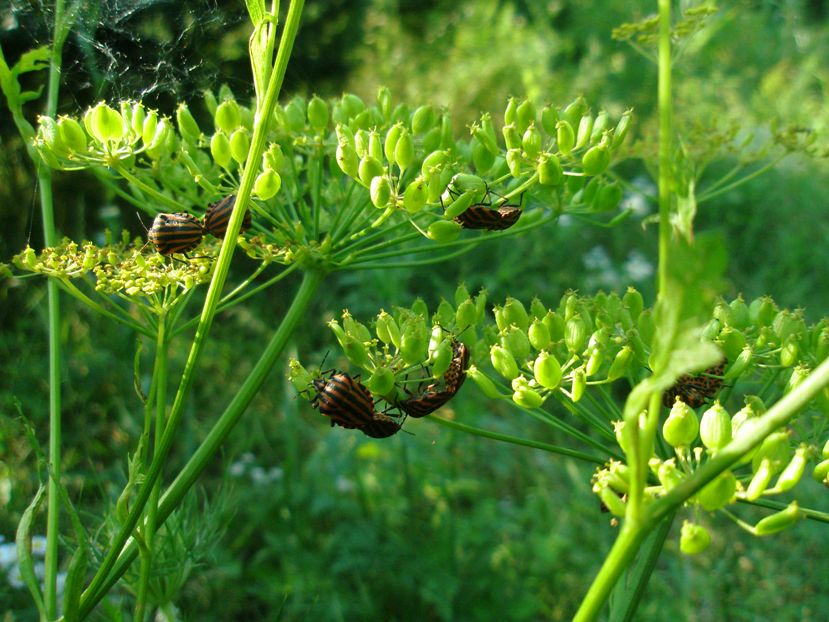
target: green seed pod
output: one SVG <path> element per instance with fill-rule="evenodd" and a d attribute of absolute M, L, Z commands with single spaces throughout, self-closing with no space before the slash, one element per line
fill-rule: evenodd
<path fill-rule="evenodd" d="M 803 513 L 801 512 L 797 501 L 792 501 L 785 509 L 761 519 L 755 527 L 755 534 L 759 536 L 764 536 L 773 534 L 783 530 L 791 526 L 804 517 Z"/>
<path fill-rule="evenodd" d="M 534 319 L 528 329 L 528 338 L 530 343 L 535 350 L 540 351 L 547 349 L 552 345 L 552 341 L 548 327 L 539 319 Z"/>
<path fill-rule="evenodd" d="M 507 104 L 504 114 L 504 124 L 511 124 L 515 123 L 517 117 L 517 113 L 518 101 L 515 97 L 509 97 Z"/>
<path fill-rule="evenodd" d="M 156 111 L 150 111 L 146 116 L 143 122 L 140 133 L 144 144 L 146 146 L 153 142 L 155 137 L 159 121 Z M 84 121 L 86 124 L 86 114 L 84 117 Z M 87 132 L 90 130 L 87 126 Z"/>
<path fill-rule="evenodd" d="M 564 337 L 565 343 L 568 349 L 572 353 L 581 353 L 587 341 L 587 325 L 580 314 L 575 314 L 566 323 Z"/>
<path fill-rule="evenodd" d="M 400 169 L 402 171 L 408 168 L 414 161 L 415 156 L 414 143 L 411 134 L 403 129 L 395 147 L 394 160 Z"/>
<path fill-rule="evenodd" d="M 241 116 L 238 104 L 235 100 L 230 99 L 224 101 L 217 106 L 214 116 L 214 124 L 217 130 L 229 135 L 237 129 L 241 124 Z"/>
<path fill-rule="evenodd" d="M 752 359 L 753 354 L 752 350 L 749 346 L 745 346 L 733 362 L 729 367 L 724 377 L 724 383 L 730 383 L 739 378 L 748 367 Z"/>
<path fill-rule="evenodd" d="M 799 349 L 796 335 L 790 335 L 782 345 L 780 353 L 780 363 L 782 367 L 790 367 L 798 361 Z"/>
<path fill-rule="evenodd" d="M 456 288 L 453 298 L 455 305 L 457 306 L 466 301 L 470 299 L 470 295 L 468 290 L 464 283 L 460 282 Z"/>
<path fill-rule="evenodd" d="M 575 148 L 577 149 L 583 147 L 589 143 L 592 134 L 594 119 L 589 111 L 582 115 L 579 121 L 578 128 L 576 134 L 576 139 Z"/>
<path fill-rule="evenodd" d="M 377 367 L 365 383 L 365 385 L 371 393 L 382 396 L 387 394 L 394 388 L 395 377 L 391 370 L 386 367 Z"/>
<path fill-rule="evenodd" d="M 606 170 L 610 163 L 610 150 L 601 145 L 596 145 L 587 150 L 582 159 L 582 167 L 585 175 L 592 176 L 600 175 Z"/>
<path fill-rule="evenodd" d="M 777 313 L 772 323 L 772 329 L 781 342 L 785 342 L 792 336 L 798 334 L 798 321 L 789 310 L 783 310 Z"/>
<path fill-rule="evenodd" d="M 536 109 L 530 100 L 525 100 L 516 108 L 516 121 L 518 132 L 523 134 L 531 124 L 535 123 L 536 119 Z"/>
<path fill-rule="evenodd" d="M 501 399 L 508 397 L 500 392 L 492 380 L 473 365 L 471 365 L 467 370 L 467 375 L 480 389 L 485 396 L 490 399 Z"/>
<path fill-rule="evenodd" d="M 364 129 L 358 129 L 354 135 L 354 143 L 356 152 L 361 159 L 365 158 L 369 153 L 369 143 L 370 139 L 369 132 Z"/>
<path fill-rule="evenodd" d="M 405 323 L 402 331 L 401 338 L 400 353 L 404 361 L 408 365 L 413 365 L 424 362 L 427 358 L 428 332 L 424 323 L 422 320 L 410 320 Z"/>
<path fill-rule="evenodd" d="M 389 128 L 386 134 L 384 144 L 384 151 L 386 158 L 390 165 L 395 163 L 395 150 L 398 142 L 403 132 L 403 126 L 401 123 L 397 123 Z"/>
<path fill-rule="evenodd" d="M 459 236 L 461 229 L 461 225 L 453 221 L 436 221 L 429 225 L 427 232 L 427 237 L 434 241 L 444 243 L 453 241 Z"/>
<path fill-rule="evenodd" d="M 327 129 L 329 120 L 329 109 L 327 103 L 315 94 L 308 103 L 307 108 L 307 118 L 309 126 L 318 132 L 322 132 Z"/>
<path fill-rule="evenodd" d="M 93 107 L 84 116 L 84 121 L 88 132 L 101 143 L 120 141 L 125 135 L 127 130 L 125 122 L 120 113 L 102 102 Z"/>
<path fill-rule="evenodd" d="M 541 151 L 542 138 L 540 133 L 533 122 L 530 125 L 523 134 L 521 140 L 521 145 L 527 158 L 530 159 L 535 159 Z"/>
<path fill-rule="evenodd" d="M 726 446 L 732 439 L 732 432 L 731 419 L 727 411 L 722 406 L 719 401 L 715 401 L 715 403 L 703 413 L 700 425 L 700 438 L 705 447 L 711 450 L 716 450 Z"/>
<path fill-rule="evenodd" d="M 360 160 L 354 147 L 350 143 L 339 142 L 336 152 L 336 160 L 341 170 L 347 175 L 352 178 L 357 179 L 358 177 Z"/>
<path fill-rule="evenodd" d="M 637 319 L 637 330 L 641 339 L 645 344 L 649 345 L 652 343 L 655 330 L 655 325 L 651 309 L 644 309 Z"/>
<path fill-rule="evenodd" d="M 663 436 L 668 444 L 675 448 L 684 447 L 690 447 L 697 437 L 700 425 L 695 411 L 678 398 L 677 398 L 663 426 Z"/>
<path fill-rule="evenodd" d="M 379 209 L 387 208 L 391 200 L 391 186 L 388 177 L 384 175 L 378 175 L 373 178 L 370 183 L 370 197 L 373 205 Z"/>
<path fill-rule="evenodd" d="M 592 376 L 598 372 L 604 361 L 604 349 L 600 347 L 594 347 L 592 348 L 588 346 L 587 352 L 589 353 L 588 359 L 584 367 L 586 377 Z"/>
<path fill-rule="evenodd" d="M 360 367 L 364 367 L 368 362 L 368 353 L 365 344 L 358 340 L 348 335 L 347 334 L 342 345 L 343 352 L 350 362 L 354 365 Z"/>
<path fill-rule="evenodd" d="M 598 188 L 592 201 L 591 200 L 592 209 L 597 212 L 606 212 L 617 209 L 623 197 L 623 190 L 620 184 L 614 181 L 608 184 L 603 184 Z"/>
<path fill-rule="evenodd" d="M 779 472 L 789 462 L 791 455 L 791 449 L 789 445 L 789 435 L 788 431 L 782 430 L 771 434 L 762 442 L 752 461 L 752 467 L 755 471 L 759 469 L 760 465 L 763 460 L 768 460 L 773 474 Z"/>
<path fill-rule="evenodd" d="M 565 120 L 573 126 L 576 126 L 581 118 L 588 111 L 588 105 L 584 98 L 580 95 L 561 112 L 561 118 Z"/>
<path fill-rule="evenodd" d="M 307 106 L 303 98 L 296 96 L 284 108 L 286 118 L 289 130 L 293 132 L 302 132 L 305 128 Z"/>
<path fill-rule="evenodd" d="M 386 172 L 382 164 L 377 160 L 367 155 L 365 155 L 360 161 L 358 168 L 358 175 L 360 180 L 364 186 L 368 187 L 376 177 L 381 176 Z"/>
<path fill-rule="evenodd" d="M 80 124 L 76 121 L 68 117 L 61 117 L 57 123 L 57 129 L 60 139 L 69 150 L 80 153 L 84 153 L 87 148 L 87 143 L 86 134 Z"/>
<path fill-rule="evenodd" d="M 392 97 L 389 88 L 385 86 L 380 86 L 378 90 L 376 98 L 378 108 L 386 121 L 390 119 L 392 112 Z"/>
<path fill-rule="evenodd" d="M 657 470 L 657 478 L 667 492 L 679 485 L 684 480 L 685 476 L 677 467 L 674 459 L 670 459 L 661 463 Z"/>
<path fill-rule="evenodd" d="M 502 129 L 502 133 L 507 149 L 517 149 L 521 147 L 521 136 L 513 124 L 507 124 Z"/>
<path fill-rule="evenodd" d="M 462 194 L 448 204 L 444 203 L 445 208 L 444 213 L 444 218 L 455 218 L 467 210 L 471 206 L 475 199 L 475 193 L 471 191 Z"/>
<path fill-rule="evenodd" d="M 739 296 L 729 304 L 731 311 L 732 325 L 739 330 L 745 329 L 750 324 L 750 318 L 749 309 L 741 295 Z"/>
<path fill-rule="evenodd" d="M 421 175 L 433 175 L 439 171 L 446 163 L 449 157 L 448 152 L 444 150 L 437 150 L 430 153 L 424 160 L 421 167 Z"/>
<path fill-rule="evenodd" d="M 177 108 L 176 113 L 176 118 L 179 131 L 182 137 L 192 143 L 196 143 L 199 139 L 201 135 L 201 131 L 194 117 L 185 103 L 180 103 Z"/>
<path fill-rule="evenodd" d="M 808 461 L 809 452 L 807 446 L 801 445 L 795 452 L 793 457 L 783 470 L 778 478 L 774 488 L 782 492 L 788 491 L 796 485 L 801 479 Z"/>
<path fill-rule="evenodd" d="M 553 311 L 548 311 L 542 319 L 542 321 L 549 331 L 552 341 L 558 341 L 564 337 L 565 329 L 565 322 L 563 318 Z"/>
<path fill-rule="evenodd" d="M 681 528 L 680 543 L 680 549 L 683 554 L 688 555 L 696 555 L 706 550 L 710 545 L 711 541 L 711 537 L 708 531 L 700 525 L 685 520 Z"/>
<path fill-rule="evenodd" d="M 299 392 L 307 391 L 312 385 L 314 378 L 296 359 L 291 359 L 289 362 L 289 378 L 295 389 Z"/>
<path fill-rule="evenodd" d="M 440 378 L 448 371 L 453 359 L 453 350 L 451 341 L 447 339 L 443 339 L 431 353 L 430 359 L 432 375 L 435 378 Z"/>
<path fill-rule="evenodd" d="M 737 481 L 734 475 L 729 469 L 721 473 L 704 487 L 697 495 L 697 500 L 706 511 L 715 511 L 731 503 L 735 496 L 737 485 Z"/>
<path fill-rule="evenodd" d="M 605 110 L 601 110 L 596 117 L 593 123 L 592 129 L 589 141 L 591 143 L 597 143 L 602 137 L 609 124 L 609 115 Z"/>
<path fill-rule="evenodd" d="M 562 377 L 562 372 L 560 364 L 554 356 L 543 350 L 533 363 L 533 368 L 534 376 L 539 385 L 550 390 L 555 390 L 559 387 Z"/>
<path fill-rule="evenodd" d="M 829 458 L 827 458 L 822 461 L 818 463 L 815 467 L 813 471 L 812 476 L 814 480 L 822 483 L 825 485 L 829 485 Z"/>
<path fill-rule="evenodd" d="M 613 381 L 625 374 L 630 366 L 633 350 L 629 345 L 625 345 L 620 350 L 615 357 L 608 372 L 608 380 Z"/>
<path fill-rule="evenodd" d="M 376 130 L 372 130 L 369 134 L 368 155 L 378 161 L 382 162 L 384 157 L 383 145 L 379 134 Z"/>
<path fill-rule="evenodd" d="M 513 324 L 506 329 L 501 335 L 500 341 L 502 346 L 511 353 L 513 357 L 519 361 L 526 361 L 530 354 L 530 344 L 526 332 Z"/>
<path fill-rule="evenodd" d="M 817 335 L 814 351 L 816 360 L 821 361 L 829 356 L 829 327 L 823 327 Z"/>
<path fill-rule="evenodd" d="M 172 151 L 174 138 L 172 129 L 166 119 L 162 118 L 157 120 L 155 127 L 155 132 L 150 142 L 145 142 L 146 153 L 153 159 L 157 159 Z"/>
<path fill-rule="evenodd" d="M 618 148 L 622 143 L 627 135 L 632 118 L 632 110 L 628 110 L 623 113 L 614 131 L 611 145 L 613 149 Z"/>
<path fill-rule="evenodd" d="M 247 157 L 250 146 L 250 137 L 247 130 L 240 127 L 231 134 L 230 139 L 230 149 L 232 158 L 237 162 L 241 164 L 244 163 Z"/>
<path fill-rule="evenodd" d="M 542 302 L 538 297 L 534 297 L 531 301 L 530 306 L 530 315 L 531 319 L 536 319 L 541 320 L 546 315 L 548 310 Z"/>
<path fill-rule="evenodd" d="M 764 493 L 768 486 L 774 473 L 771 462 L 767 457 L 760 460 L 760 461 L 749 484 L 746 489 L 745 496 L 747 500 L 752 501 L 756 500 Z"/>
<path fill-rule="evenodd" d="M 763 296 L 752 301 L 749 306 L 749 318 L 752 324 L 756 326 L 770 326 L 774 319 L 777 311 L 773 300 L 767 296 Z"/>
<path fill-rule="evenodd" d="M 510 174 L 514 177 L 520 177 L 522 170 L 522 161 L 520 149 L 508 149 L 506 156 L 506 161 Z"/>
<path fill-rule="evenodd" d="M 458 331 L 462 331 L 476 323 L 477 319 L 477 314 L 474 303 L 469 298 L 459 304 L 456 310 L 456 318 L 455 320 Z"/>
<path fill-rule="evenodd" d="M 130 117 L 130 126 L 134 135 L 141 136 L 143 133 L 144 123 L 147 117 L 147 112 L 143 105 L 139 103 L 133 105 Z"/>
<path fill-rule="evenodd" d="M 559 160 L 554 154 L 542 154 L 538 161 L 537 166 L 538 179 L 540 184 L 553 187 L 561 185 L 564 180 L 563 170 Z"/>
<path fill-rule="evenodd" d="M 629 286 L 626 291 L 625 295 L 623 296 L 622 301 L 625 306 L 630 312 L 631 317 L 635 320 L 638 319 L 644 308 L 644 302 L 641 293 L 634 288 Z"/>
<path fill-rule="evenodd" d="M 610 488 L 606 486 L 598 487 L 599 498 L 606 508 L 615 516 L 621 518 L 625 516 L 626 510 L 626 505 L 624 500 L 615 492 Z"/>
<path fill-rule="evenodd" d="M 527 330 L 529 326 L 529 317 L 524 306 L 520 300 L 511 297 L 507 297 L 503 309 L 504 319 L 507 325 L 514 324 L 523 331 Z"/>
<path fill-rule="evenodd" d="M 557 110 L 548 104 L 541 110 L 541 121 L 542 127 L 547 135 L 552 136 L 556 135 L 556 125 L 559 119 Z"/>
<path fill-rule="evenodd" d="M 544 401 L 540 394 L 534 390 L 528 387 L 522 387 L 522 388 L 514 392 L 512 398 L 515 403 L 523 408 L 532 409 L 538 408 L 542 405 Z"/>
<path fill-rule="evenodd" d="M 579 401 L 583 395 L 586 385 L 586 375 L 583 367 L 579 367 L 573 371 L 573 374 L 571 388 L 571 392 L 572 400 L 574 403 Z"/>
<path fill-rule="evenodd" d="M 477 316 L 476 321 L 481 321 L 484 317 L 486 313 L 487 293 L 486 289 L 482 288 L 474 299 Z"/>
<path fill-rule="evenodd" d="M 491 363 L 494 369 L 504 378 L 511 381 L 519 375 L 519 369 L 517 364 L 511 353 L 503 347 L 496 344 L 491 347 L 490 352 Z"/>
<path fill-rule="evenodd" d="M 476 140 L 475 139 L 472 150 L 472 161 L 476 171 L 480 173 L 484 173 L 490 170 L 495 162 L 496 158 L 495 154 L 492 154 L 483 144 Z"/>
<path fill-rule="evenodd" d="M 419 176 L 408 185 L 405 189 L 403 203 L 404 207 L 409 213 L 413 214 L 422 210 L 426 206 L 427 192 L 426 183 L 423 177 Z"/>
<path fill-rule="evenodd" d="M 256 179 L 254 185 L 254 192 L 261 200 L 268 200 L 277 194 L 281 187 L 281 177 L 276 171 L 270 170 L 266 170 L 259 174 Z"/>
<path fill-rule="evenodd" d="M 383 343 L 400 348 L 401 338 L 400 329 L 394 318 L 386 312 L 381 310 L 377 317 L 375 325 L 375 332 L 377 336 Z"/>
<path fill-rule="evenodd" d="M 572 126 L 566 120 L 561 120 L 556 125 L 556 138 L 559 151 L 564 155 L 568 155 L 572 150 L 575 144 L 575 133 Z"/>
<path fill-rule="evenodd" d="M 419 136 L 425 133 L 433 127 L 437 121 L 437 117 L 434 108 L 430 105 L 422 105 L 416 109 L 412 115 L 411 126 L 412 134 Z"/>
<path fill-rule="evenodd" d="M 805 380 L 811 372 L 811 370 L 807 365 L 799 364 L 794 367 L 785 388 L 785 392 L 789 393 Z"/>
<path fill-rule="evenodd" d="M 746 344 L 746 339 L 741 331 L 730 326 L 726 326 L 721 331 L 717 340 L 727 360 L 732 361 L 736 360 L 743 350 Z"/>

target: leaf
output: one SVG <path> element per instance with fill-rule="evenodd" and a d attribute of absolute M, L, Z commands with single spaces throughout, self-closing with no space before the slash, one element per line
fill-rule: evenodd
<path fill-rule="evenodd" d="M 267 12 L 265 6 L 265 0 L 246 0 L 246 5 L 251 21 L 256 29 L 266 20 Z"/>
<path fill-rule="evenodd" d="M 693 242 L 693 223 L 697 210 L 697 206 L 695 196 L 695 181 L 691 179 L 688 183 L 686 196 L 678 195 L 676 202 L 676 210 L 671 213 L 670 220 L 673 230 L 684 238 L 689 242 Z"/>
<path fill-rule="evenodd" d="M 89 557 L 89 538 L 65 488 L 52 473 L 52 479 L 56 482 L 63 508 L 65 509 L 72 525 L 78 544 L 69 562 L 63 593 L 63 606 L 64 616 L 67 622 L 72 622 L 79 619 L 80 599 L 85 583 Z"/>
<path fill-rule="evenodd" d="M 254 80 L 254 85 L 258 104 L 264 97 L 271 68 L 271 55 L 269 52 L 269 36 L 268 38 L 269 25 L 264 23 L 255 27 L 249 42 L 249 50 Z"/>
<path fill-rule="evenodd" d="M 44 601 L 39 582 L 35 572 L 32 551 L 32 532 L 33 522 L 43 500 L 46 487 L 41 485 L 32 501 L 24 512 L 19 523 L 16 536 L 17 554 L 21 578 L 29 590 L 40 614 L 41 619 L 46 619 L 46 613 Z"/>
<path fill-rule="evenodd" d="M 13 67 L 11 71 L 15 77 L 25 73 L 42 70 L 48 68 L 50 51 L 49 46 L 44 45 L 24 53 Z"/>

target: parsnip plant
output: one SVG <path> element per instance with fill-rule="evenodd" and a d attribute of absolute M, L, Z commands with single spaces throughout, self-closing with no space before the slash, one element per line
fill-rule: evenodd
<path fill-rule="evenodd" d="M 23 114 L 23 103 L 37 97 L 20 89 L 18 75 L 51 66 L 50 80 L 57 85 L 61 43 L 76 11 L 56 11 L 55 46 L 34 51 L 11 67 L 0 57 L 3 92 L 37 169 L 46 212 L 51 213 L 49 170 L 91 172 L 125 203 L 150 215 L 185 213 L 201 224 L 209 205 L 236 196 L 222 241 L 202 230 L 188 255 L 161 256 L 148 241 L 114 233 L 104 244 L 58 239 L 48 217 L 45 249 L 26 248 L 13 259 L 18 272 L 47 277 L 56 302 L 58 289 L 154 345 L 150 385 L 140 386 L 140 350 L 135 357 L 138 398 L 133 404 L 144 425 L 125 460 L 130 478 L 99 525 L 86 524 L 61 484 L 60 396 L 52 397 L 48 479 L 22 518 L 17 539 L 22 574 L 43 619 L 87 619 L 99 606 L 109 612 L 131 606 L 135 620 L 166 610 L 183 578 L 166 591 L 155 588 L 154 573 L 163 560 L 169 563 L 170 521 L 274 367 L 325 281 L 344 271 L 433 266 L 489 241 L 549 225 L 565 214 L 604 226 L 620 225 L 628 213 L 619 209 L 624 183 L 614 172 L 633 116 L 595 113 L 582 98 L 558 107 L 510 98 L 502 117 L 484 113 L 466 132 L 453 126 L 451 112 L 426 103 L 402 104 L 384 87 L 370 104 L 349 93 L 336 100 L 294 98 L 278 104 L 282 80 L 300 21 L 303 1 L 292 0 L 277 47 L 277 3 L 249 0 L 254 101 L 240 102 L 226 86 L 205 92 L 203 102 L 213 120 L 212 127 L 200 127 L 185 100 L 168 116 L 137 101 L 102 102 L 87 110 L 59 116 L 53 103 L 32 127 Z M 421 303 L 378 313 L 370 328 L 347 313 L 330 325 L 355 373 L 362 371 L 377 414 L 406 426 L 400 403 L 443 390 L 455 395 L 465 375 L 490 399 L 509 401 L 519 410 L 573 437 L 573 447 L 555 447 L 530 439 L 488 431 L 464 421 L 432 416 L 435 422 L 475 434 L 578 458 L 597 465 L 591 487 L 620 523 L 619 538 L 577 615 L 594 620 L 621 573 L 630 566 L 639 586 L 647 580 L 648 569 L 631 564 L 644 541 L 657 553 L 673 517 L 686 506 L 690 517 L 682 530 L 682 552 L 702 553 L 709 537 L 698 516 L 718 510 L 737 520 L 736 501 L 755 503 L 792 490 L 808 467 L 823 482 L 829 469 L 826 435 L 829 323 L 807 326 L 798 312 L 777 309 L 770 299 L 717 301 L 721 256 L 715 244 L 693 236 L 694 184 L 674 147 L 670 103 L 670 35 L 667 3 L 663 1 L 660 33 L 659 296 L 649 309 L 636 290 L 585 297 L 570 291 L 556 304 L 508 299 L 488 319 L 486 291 L 473 296 L 462 287 L 432 313 Z M 278 283 L 283 287 L 294 271 L 302 276 L 289 308 L 250 372 L 184 466 L 168 482 L 170 450 L 180 439 L 181 420 L 215 315 Z M 320 392 L 335 400 L 342 397 L 321 378 L 320 362 L 291 362 L 290 375 L 299 393 L 318 405 Z M 778 511 L 748 529 L 759 535 L 772 534 L 806 517 L 824 520 L 827 516 L 791 501 L 774 506 Z M 35 520 L 44 502 L 48 510 L 46 575 L 42 586 L 34 571 L 31 543 Z M 178 334 L 193 336 L 182 377 L 169 374 L 169 341 Z M 230 260 L 238 245 L 248 255 L 249 276 L 227 286 Z M 608 387 L 624 383 L 628 397 L 620 408 Z M 614 605 L 630 614 L 637 602 L 635 590 Z M 50 324 L 54 366 L 59 361 L 57 323 Z M 112 589 L 121 582 L 135 595 L 129 605 Z M 63 566 L 67 577 L 59 603 L 58 568 Z M 59 549 L 60 534 L 69 531 L 74 545 Z M 680 399 L 661 405 L 665 391 Z M 58 521 L 61 507 L 71 528 Z M 241 232 L 248 213 L 252 227 Z"/>

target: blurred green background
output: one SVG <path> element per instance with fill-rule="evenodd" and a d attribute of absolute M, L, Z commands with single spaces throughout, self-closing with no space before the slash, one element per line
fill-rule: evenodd
<path fill-rule="evenodd" d="M 179 533 L 156 593 L 173 595 L 184 620 L 568 620 L 612 542 L 614 530 L 589 489 L 590 468 L 574 461 L 456 433 L 427 420 L 409 421 L 405 433 L 379 442 L 332 428 L 285 384 L 283 369 L 277 369 L 202 482 L 202 490 L 175 519 Z M 484 110 L 499 118 L 509 95 L 564 105 L 580 94 L 615 115 L 635 106 L 634 140 L 652 136 L 656 80 L 654 65 L 626 44 L 611 40 L 612 28 L 656 12 L 655 4 L 617 0 L 325 0 L 308 3 L 283 92 L 287 101 L 293 94 L 335 96 L 350 90 L 371 101 L 379 85 L 388 85 L 397 99 L 450 107 L 460 130 Z M 486 245 L 450 264 L 429 269 L 341 274 L 332 278 L 291 346 L 306 361 L 319 361 L 335 344 L 323 321 L 347 307 L 360 320 L 421 295 L 432 308 L 462 280 L 472 292 L 485 285 L 493 302 L 537 296 L 552 307 L 567 288 L 587 294 L 636 286 L 652 301 L 656 226 L 642 223 L 654 210 L 649 162 L 634 156 L 616 172 L 640 190 L 626 197 L 636 215 L 612 231 L 567 221 L 520 238 Z M 725 4 L 705 30 L 687 44 L 675 73 L 676 121 L 686 129 L 737 122 L 742 136 L 764 137 L 773 121 L 827 132 L 828 26 L 825 0 L 745 1 Z M 89 2 L 67 45 L 61 113 L 75 113 L 101 99 L 137 98 L 170 114 L 178 100 L 188 101 L 202 124 L 208 124 L 200 90 L 227 82 L 240 99 L 251 94 L 246 49 L 249 27 L 237 1 L 184 0 L 127 5 Z M 697 230 L 719 232 L 729 249 L 728 296 L 771 294 L 781 306 L 804 307 L 811 321 L 827 314 L 829 249 L 826 162 L 793 154 L 772 171 L 699 207 Z M 636 620 L 829 620 L 822 560 L 826 532 L 809 522 L 770 540 L 757 540 L 715 516 L 713 547 L 699 559 L 680 557 L 672 534 Z M 91 523 L 117 495 L 141 422 L 131 380 L 135 338 L 64 298 L 63 336 L 65 340 L 64 430 L 66 483 Z M 12 541 L 17 521 L 37 487 L 36 453 L 26 436 L 23 417 L 30 420 L 41 443 L 47 442 L 46 292 L 41 281 L 0 280 L 0 466 L 9 504 L 0 515 L 0 535 Z M 173 462 L 180 465 L 233 395 L 290 299 L 292 281 L 252 299 L 216 322 Z M 0 262 L 42 237 L 33 174 L 9 115 L 0 113 Z M 55 174 L 59 231 L 78 240 L 100 236 L 105 227 L 143 231 L 134 212 L 83 174 Z M 470 386 L 451 402 L 452 416 L 475 425 L 553 443 L 565 441 L 508 406 L 488 403 Z M 14 0 L 1 14 L 0 40 L 9 62 L 29 47 L 48 43 L 49 12 L 37 4 Z M 0 608 L 17 620 L 37 619 L 26 592 L 0 578 Z M 737 153 L 709 165 L 712 180 L 739 162 Z M 181 370 L 187 343 L 182 341 L 172 368 Z M 816 485 L 803 494 L 818 502 L 826 493 Z M 697 130 L 692 139 L 704 151 L 706 134 Z"/>

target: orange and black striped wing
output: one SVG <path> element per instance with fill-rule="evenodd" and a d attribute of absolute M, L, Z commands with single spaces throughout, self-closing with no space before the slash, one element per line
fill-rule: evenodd
<path fill-rule="evenodd" d="M 156 216 L 148 233 L 148 239 L 161 255 L 171 255 L 175 253 L 185 253 L 197 247 L 201 242 L 204 231 L 199 221 L 192 214 L 182 212 L 169 214 L 163 213 Z"/>
<path fill-rule="evenodd" d="M 204 227 L 207 232 L 217 238 L 223 238 L 226 234 L 229 221 L 236 199 L 236 195 L 229 195 L 223 199 L 208 206 L 204 219 Z M 240 233 L 251 227 L 251 213 L 246 209 L 241 228 Z"/>
<path fill-rule="evenodd" d="M 474 204 L 454 219 L 457 222 L 465 229 L 472 229 L 496 231 L 507 229 L 516 223 L 521 214 L 521 209 L 511 206 L 503 206 L 497 209 L 493 209 L 487 205 L 479 204 Z"/>
<path fill-rule="evenodd" d="M 432 413 L 448 402 L 454 395 L 454 391 L 445 390 L 443 391 L 436 391 L 430 388 L 419 395 L 410 397 L 404 400 L 397 402 L 397 406 L 408 415 L 414 418 L 420 418 Z"/>
<path fill-rule="evenodd" d="M 453 358 L 448 370 L 444 375 L 444 382 L 446 386 L 446 390 L 453 394 L 457 392 L 465 380 L 466 376 L 466 370 L 469 364 L 470 352 L 466 345 L 457 340 L 453 340 Z"/>
<path fill-rule="evenodd" d="M 374 404 L 370 393 L 367 388 L 358 381 L 345 373 L 337 373 L 326 379 L 315 380 L 314 385 L 318 392 L 315 401 L 321 413 L 331 419 L 332 425 L 336 424 L 348 428 L 360 427 L 371 422 L 374 416 Z"/>

